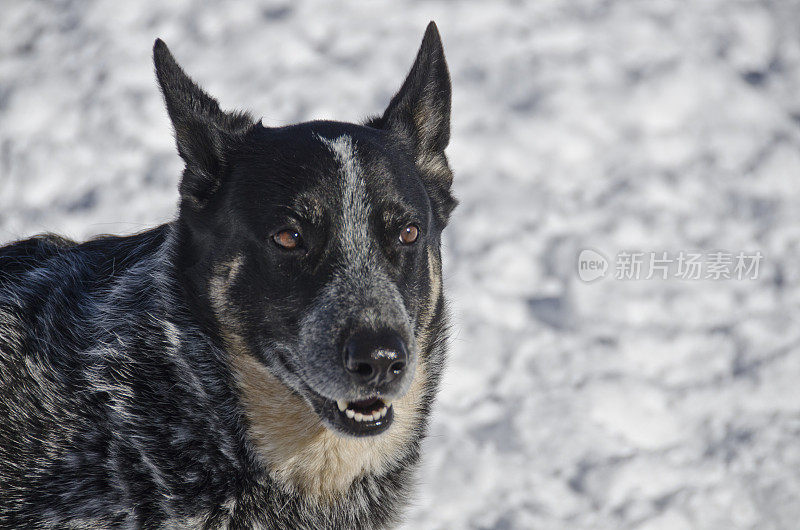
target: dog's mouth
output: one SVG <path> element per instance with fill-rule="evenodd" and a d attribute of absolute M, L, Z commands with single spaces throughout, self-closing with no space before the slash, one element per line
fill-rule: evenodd
<path fill-rule="evenodd" d="M 375 395 L 352 401 L 330 399 L 317 392 L 307 383 L 301 382 L 301 395 L 305 395 L 305 397 L 326 427 L 345 435 L 360 437 L 377 435 L 386 431 L 391 425 L 394 419 L 394 412 L 391 400 Z"/>
<path fill-rule="evenodd" d="M 387 430 L 393 421 L 394 415 L 392 403 L 387 400 L 374 396 L 355 401 L 335 400 L 325 399 L 320 408 L 319 413 L 324 422 L 336 431 L 352 436 L 370 436 L 379 434 Z"/>
<path fill-rule="evenodd" d="M 369 398 L 357 401 L 349 402 L 342 400 L 337 400 L 337 407 L 342 415 L 356 423 L 360 423 L 366 425 L 375 423 L 385 419 L 392 409 L 392 404 L 376 397 Z"/>

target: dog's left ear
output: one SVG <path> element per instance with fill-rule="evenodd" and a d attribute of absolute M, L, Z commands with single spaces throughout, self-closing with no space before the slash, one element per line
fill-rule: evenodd
<path fill-rule="evenodd" d="M 181 199 L 196 209 L 201 209 L 221 186 L 226 172 L 226 153 L 234 142 L 255 124 L 248 114 L 223 112 L 216 100 L 204 92 L 179 66 L 163 41 L 157 38 L 154 45 L 153 55 L 156 74 L 175 133 L 178 151 L 186 165 L 180 185 Z"/>
<path fill-rule="evenodd" d="M 420 48 L 412 68 L 399 91 L 393 98 L 382 116 L 367 123 L 370 126 L 387 130 L 412 146 L 416 162 L 441 218 L 445 223 L 456 202 L 450 194 L 452 176 L 444 152 L 450 139 L 451 86 L 449 73 L 440 36 L 435 23 L 429 22 Z"/>

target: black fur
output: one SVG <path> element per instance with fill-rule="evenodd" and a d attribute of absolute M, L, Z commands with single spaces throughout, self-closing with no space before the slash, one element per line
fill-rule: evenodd
<path fill-rule="evenodd" d="M 153 48 L 156 72 L 174 128 L 178 150 L 186 165 L 180 187 L 180 206 L 177 220 L 130 237 L 103 236 L 80 244 L 49 234 L 0 247 L 0 527 L 82 527 L 379 528 L 397 521 L 407 498 L 427 418 L 444 362 L 446 323 L 440 280 L 428 272 L 438 270 L 440 235 L 456 202 L 450 193 L 451 175 L 443 152 L 449 140 L 450 84 L 438 31 L 431 22 L 411 73 L 382 116 L 362 125 L 333 122 L 314 122 L 269 129 L 242 113 L 227 113 L 184 74 L 160 39 Z M 342 340 L 356 328 L 387 327 L 401 335 L 427 375 L 410 440 L 387 469 L 357 477 L 346 491 L 322 500 L 276 480 L 259 457 L 232 364 L 231 336 L 240 339 L 246 351 L 308 405 L 302 414 L 321 414 L 326 402 L 338 398 L 357 399 L 367 391 L 351 381 L 339 365 Z M 271 236 L 287 226 L 303 235 L 301 248 L 286 251 L 275 244 Z M 398 245 L 397 233 L 410 222 L 420 226 L 420 238 L 414 245 Z M 402 396 L 412 381 L 405 373 L 395 386 L 369 390 L 388 397 Z"/>

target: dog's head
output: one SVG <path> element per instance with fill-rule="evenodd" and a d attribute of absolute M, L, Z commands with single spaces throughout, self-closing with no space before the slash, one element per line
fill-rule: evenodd
<path fill-rule="evenodd" d="M 431 22 L 411 72 L 382 115 L 363 124 L 317 121 L 282 127 L 266 127 L 246 114 L 225 112 L 181 70 L 164 43 L 157 40 L 154 50 L 156 72 L 174 128 L 178 149 L 186 164 L 180 187 L 181 205 L 178 224 L 181 235 L 178 262 L 185 286 L 223 336 L 237 336 L 251 356 L 308 403 L 327 427 L 349 435 L 377 434 L 391 427 L 393 416 L 392 402 L 408 391 L 427 342 L 424 337 L 441 295 L 439 269 L 440 235 L 456 202 L 450 192 L 452 176 L 443 151 L 449 142 L 450 80 L 437 27 Z"/>

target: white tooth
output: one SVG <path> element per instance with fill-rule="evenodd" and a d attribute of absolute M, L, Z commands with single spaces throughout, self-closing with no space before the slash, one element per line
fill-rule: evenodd
<path fill-rule="evenodd" d="M 364 415 L 362 419 L 362 421 L 373 421 L 373 415 Z"/>
<path fill-rule="evenodd" d="M 354 418 L 355 412 L 351 409 L 347 409 L 345 413 L 348 418 Z"/>
<path fill-rule="evenodd" d="M 355 412 L 354 417 L 355 421 L 360 422 L 362 421 L 363 417 L 364 417 L 362 413 Z"/>
<path fill-rule="evenodd" d="M 339 410 L 341 411 L 345 411 L 347 407 L 347 402 L 344 400 L 337 400 L 337 405 Z"/>
<path fill-rule="evenodd" d="M 381 418 L 385 417 L 388 411 L 388 409 L 387 407 L 383 407 L 380 411 L 380 416 Z"/>

